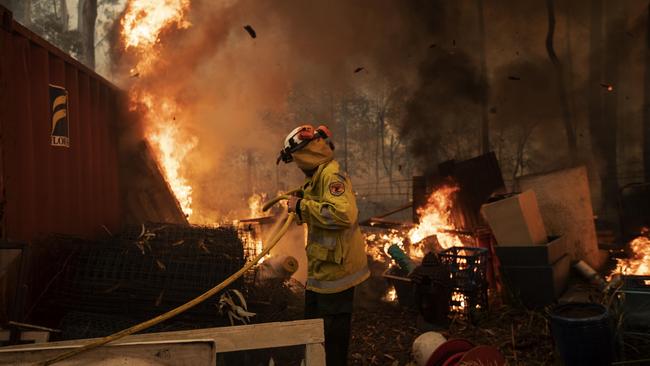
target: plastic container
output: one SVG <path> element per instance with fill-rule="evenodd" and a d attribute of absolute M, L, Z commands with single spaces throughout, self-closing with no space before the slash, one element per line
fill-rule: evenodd
<path fill-rule="evenodd" d="M 591 303 L 568 303 L 554 307 L 550 313 L 550 327 L 556 348 L 566 366 L 582 366 L 586 365 L 595 366 L 611 364 L 613 356 L 613 339 L 609 313 L 605 307 L 599 304 Z"/>

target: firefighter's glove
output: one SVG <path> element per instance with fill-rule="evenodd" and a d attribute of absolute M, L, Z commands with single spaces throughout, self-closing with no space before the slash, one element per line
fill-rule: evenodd
<path fill-rule="evenodd" d="M 288 212 L 295 212 L 299 213 L 300 209 L 299 205 L 300 205 L 301 198 L 296 196 L 291 196 L 287 201 Z"/>

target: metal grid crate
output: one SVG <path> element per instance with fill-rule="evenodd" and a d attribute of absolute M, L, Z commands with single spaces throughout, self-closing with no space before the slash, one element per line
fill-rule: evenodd
<path fill-rule="evenodd" d="M 469 312 L 473 310 L 487 309 L 488 303 L 487 293 L 488 287 L 487 274 L 488 252 L 487 248 L 467 247 L 453 247 L 442 251 L 439 255 L 442 262 L 447 266 L 450 273 L 450 277 L 453 290 L 451 304 L 452 310 L 458 311 Z"/>

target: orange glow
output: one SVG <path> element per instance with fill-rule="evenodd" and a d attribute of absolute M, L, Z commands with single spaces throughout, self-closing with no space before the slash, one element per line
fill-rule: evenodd
<path fill-rule="evenodd" d="M 122 30 L 121 32 L 125 50 L 132 50 L 138 54 L 138 61 L 135 68 L 136 72 L 145 73 L 150 71 L 157 61 L 159 51 L 157 47 L 162 33 L 169 28 L 184 29 L 191 25 L 185 18 L 190 5 L 190 0 L 131 0 L 127 5 L 124 15 L 121 21 Z"/>
<path fill-rule="evenodd" d="M 188 165 L 185 160 L 188 155 L 198 144 L 198 139 L 182 127 L 187 125 L 186 117 L 174 97 L 154 88 L 148 88 L 138 78 L 131 86 L 129 92 L 132 109 L 143 109 L 143 122 L 146 139 L 150 142 L 153 152 L 170 188 L 176 197 L 184 213 L 189 218 L 192 214 L 192 186 L 184 174 L 184 167 Z M 124 50 L 136 57 L 135 65 L 130 71 L 131 77 L 140 76 L 150 73 L 159 62 L 160 35 L 170 28 L 183 29 L 191 25 L 185 18 L 190 5 L 190 0 L 129 0 L 121 24 L 121 34 Z"/>
<path fill-rule="evenodd" d="M 620 273 L 624 275 L 650 275 L 650 239 L 648 235 L 650 232 L 648 228 L 644 228 L 642 231 L 642 235 L 636 238 L 630 242 L 630 248 L 633 254 L 631 258 L 617 259 L 617 266 L 613 273 Z"/>
<path fill-rule="evenodd" d="M 396 290 L 393 286 L 391 286 L 386 293 L 382 299 L 383 301 L 388 302 L 392 302 L 396 301 L 397 297 Z"/>
<path fill-rule="evenodd" d="M 372 233 L 365 235 L 366 251 L 375 261 L 383 262 L 391 259 L 387 251 L 391 245 L 395 244 L 404 250 L 404 233 L 398 230 L 392 229 L 387 232 L 379 234 L 376 233 Z"/>
<path fill-rule="evenodd" d="M 455 312 L 460 312 L 464 310 L 466 308 L 467 304 L 467 298 L 463 293 L 455 291 L 453 291 L 452 294 L 451 299 L 453 303 L 450 309 Z"/>
<path fill-rule="evenodd" d="M 428 199 L 425 207 L 418 209 L 420 216 L 420 224 L 409 231 L 408 236 L 411 243 L 416 244 L 428 237 L 435 235 L 443 249 L 464 245 L 458 235 L 447 233 L 446 230 L 451 230 L 455 229 L 451 216 L 451 211 L 453 207 L 455 195 L 459 190 L 458 185 L 445 185 L 432 193 Z M 424 255 L 422 252 L 420 257 Z"/>
<path fill-rule="evenodd" d="M 398 246 L 408 254 L 411 259 L 419 261 L 423 258 L 427 251 L 435 248 L 426 247 L 424 239 L 435 236 L 443 250 L 455 246 L 462 246 L 466 245 L 458 234 L 447 232 L 457 229 L 452 220 L 451 213 L 454 203 L 455 195 L 459 190 L 458 185 L 445 185 L 432 193 L 428 199 L 426 205 L 418 210 L 420 214 L 420 224 L 409 229 L 392 229 L 382 234 L 374 233 L 366 234 L 366 252 L 376 261 L 386 261 L 391 259 L 387 252 L 388 248 L 394 244 Z"/>
<path fill-rule="evenodd" d="M 262 208 L 266 199 L 266 194 L 262 193 L 254 193 L 248 198 L 249 214 L 249 218 L 259 218 L 265 216 L 265 214 Z"/>

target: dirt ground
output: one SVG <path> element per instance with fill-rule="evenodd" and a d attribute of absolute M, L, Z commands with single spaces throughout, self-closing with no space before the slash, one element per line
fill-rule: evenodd
<path fill-rule="evenodd" d="M 404 309 L 395 303 L 380 303 L 375 309 L 364 311 L 357 311 L 353 314 L 351 338 L 348 365 L 407 365 L 411 360 L 411 350 L 414 339 L 421 333 L 416 326 L 416 311 Z"/>
<path fill-rule="evenodd" d="M 553 365 L 555 361 L 552 341 L 543 311 L 530 311 L 502 306 L 476 316 L 473 322 L 469 322 L 466 317 L 458 316 L 453 319 L 448 329 L 440 332 L 447 338 L 465 338 L 478 345 L 491 345 L 497 347 L 505 357 L 508 365 L 512 366 L 545 365 Z M 416 326 L 417 312 L 403 308 L 396 303 L 381 303 L 371 310 L 357 311 L 353 314 L 352 333 L 349 356 L 349 365 L 414 365 L 411 353 L 413 342 L 417 336 L 424 332 Z"/>

